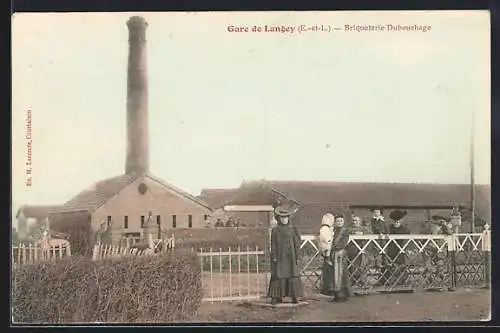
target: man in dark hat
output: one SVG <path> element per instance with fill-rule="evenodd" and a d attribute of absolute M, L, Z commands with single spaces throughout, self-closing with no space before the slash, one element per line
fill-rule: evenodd
<path fill-rule="evenodd" d="M 424 260 L 430 263 L 430 267 L 428 266 L 426 270 L 426 282 L 435 286 L 437 282 L 442 282 L 437 286 L 443 288 L 446 276 L 445 275 L 447 261 L 445 257 L 440 257 L 440 253 L 438 247 L 436 247 L 434 243 L 428 243 L 425 247 L 423 252 Z M 431 234 L 436 235 L 452 235 L 453 231 L 452 227 L 447 218 L 439 215 L 431 216 L 431 221 L 428 221 L 431 228 Z"/>
<path fill-rule="evenodd" d="M 389 264 L 386 268 L 386 273 L 384 279 L 388 286 L 398 285 L 404 283 L 406 276 L 406 269 L 405 265 L 406 261 L 406 254 L 400 250 L 406 242 L 405 240 L 391 240 L 389 245 L 387 247 L 387 256 L 389 260 Z M 410 234 L 409 229 L 401 223 L 403 218 L 407 215 L 407 211 L 395 210 L 388 215 L 393 222 L 389 229 L 390 234 Z"/>
<path fill-rule="evenodd" d="M 344 226 L 344 215 L 340 214 L 335 215 L 332 245 L 332 248 L 330 254 L 334 272 L 333 286 L 334 290 L 334 300 L 332 301 L 341 302 L 346 301 L 352 294 L 352 288 L 349 275 L 348 268 L 347 254 L 345 249 L 349 241 L 349 231 Z"/>
<path fill-rule="evenodd" d="M 293 303 L 298 303 L 298 299 L 302 297 L 303 293 L 302 285 L 299 272 L 298 263 L 300 252 L 301 238 L 296 228 L 289 223 L 290 216 L 294 214 L 297 210 L 287 206 L 281 205 L 276 207 L 274 213 L 278 224 L 271 230 L 271 278 L 269 286 L 268 295 L 271 299 L 273 304 L 282 302 L 283 297 L 291 297 Z"/>
<path fill-rule="evenodd" d="M 452 235 L 453 233 L 453 228 L 451 224 L 448 219 L 444 217 L 439 215 L 436 215 L 431 217 L 431 222 L 430 220 L 432 230 L 432 234 L 437 235 Z"/>

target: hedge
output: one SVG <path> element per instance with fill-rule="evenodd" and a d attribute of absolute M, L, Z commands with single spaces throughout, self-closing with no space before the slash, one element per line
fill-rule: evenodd
<path fill-rule="evenodd" d="M 199 262 L 194 254 L 176 251 L 155 256 L 128 256 L 102 260 L 94 262 L 84 257 L 70 257 L 62 260 L 40 262 L 16 268 L 13 275 L 13 298 L 12 302 L 14 322 L 22 323 L 41 323 L 45 324 L 60 323 L 165 323 L 193 317 L 201 303 L 202 295 L 201 271 Z"/>
<path fill-rule="evenodd" d="M 223 228 L 217 229 L 211 228 L 209 229 L 182 229 L 170 230 L 164 233 L 164 237 L 171 237 L 173 233 L 175 236 L 175 247 L 189 249 L 192 247 L 197 250 L 202 249 L 206 251 L 212 250 L 217 252 L 221 249 L 224 251 L 230 248 L 235 251 L 239 247 L 243 252 L 248 246 L 251 251 L 256 249 L 263 250 L 269 246 L 269 228 Z"/>

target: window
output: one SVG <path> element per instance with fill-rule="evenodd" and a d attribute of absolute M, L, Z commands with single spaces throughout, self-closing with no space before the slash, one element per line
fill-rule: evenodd
<path fill-rule="evenodd" d="M 128 227 L 128 216 L 124 216 L 124 228 L 127 229 Z"/>
<path fill-rule="evenodd" d="M 176 228 L 176 215 L 172 215 L 172 228 Z"/>
<path fill-rule="evenodd" d="M 107 216 L 107 226 L 109 227 L 111 225 L 112 217 L 111 216 Z"/>
<path fill-rule="evenodd" d="M 207 221 L 209 216 L 208 215 L 204 215 L 204 220 Z"/>
<path fill-rule="evenodd" d="M 144 226 L 145 221 L 145 217 L 143 214 L 141 217 L 141 228 L 145 227 Z"/>
<path fill-rule="evenodd" d="M 160 226 L 161 224 L 161 216 L 159 215 L 156 216 L 157 225 Z"/>
<path fill-rule="evenodd" d="M 188 227 L 191 228 L 192 228 L 192 215 L 188 215 Z"/>

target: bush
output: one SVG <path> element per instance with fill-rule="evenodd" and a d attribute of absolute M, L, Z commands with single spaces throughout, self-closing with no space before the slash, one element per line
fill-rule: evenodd
<path fill-rule="evenodd" d="M 201 272 L 198 260 L 194 254 L 176 251 L 175 253 L 165 253 L 158 256 L 130 256 L 107 259 L 95 262 L 83 257 L 75 257 L 54 261 L 40 262 L 15 269 L 13 276 L 13 310 L 15 322 L 28 323 L 92 323 L 96 322 L 117 323 L 156 323 L 177 321 L 192 317 L 200 306 L 202 295 Z"/>

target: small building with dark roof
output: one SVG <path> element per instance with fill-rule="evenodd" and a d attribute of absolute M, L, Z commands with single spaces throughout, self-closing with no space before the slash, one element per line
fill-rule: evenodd
<path fill-rule="evenodd" d="M 42 224 L 48 221 L 49 216 L 60 206 L 56 205 L 23 205 L 17 210 L 15 217 L 17 220 L 18 226 L 17 230 L 19 239 L 24 240 L 28 237 L 29 227 L 38 224 Z"/>

